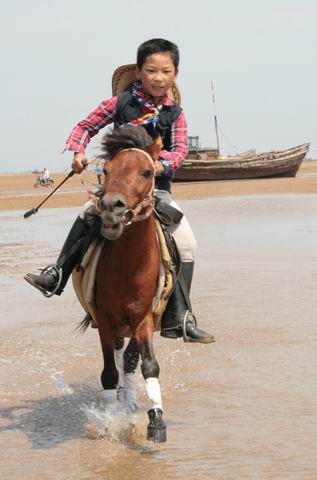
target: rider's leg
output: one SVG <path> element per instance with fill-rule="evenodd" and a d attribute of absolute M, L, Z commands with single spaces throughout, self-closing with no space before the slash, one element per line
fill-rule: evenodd
<path fill-rule="evenodd" d="M 195 318 L 189 309 L 180 284 L 178 281 L 169 300 L 161 322 L 161 335 L 168 338 L 175 338 L 183 336 L 187 341 L 201 343 L 209 343 L 215 340 L 213 336 L 205 332 L 197 326 Z M 179 224 L 166 227 L 173 236 L 180 255 L 184 282 L 183 283 L 183 288 L 187 287 L 188 295 L 189 296 L 192 280 L 194 268 L 195 254 L 197 244 L 191 228 L 185 216 L 184 216 Z M 165 201 L 174 207 L 180 210 L 179 206 L 172 199 L 169 193 L 158 191 L 158 196 Z"/>
<path fill-rule="evenodd" d="M 73 270 L 77 264 L 83 252 L 84 247 L 88 248 L 89 243 L 97 233 L 98 226 L 95 221 L 96 217 L 91 214 L 92 202 L 87 202 L 84 206 L 81 213 L 76 219 L 68 235 L 55 264 L 50 265 L 43 270 L 40 274 L 36 275 L 28 273 L 24 277 L 31 285 L 39 289 L 43 293 L 48 292 L 52 292 L 57 288 L 54 294 L 59 295 L 61 294 Z"/>

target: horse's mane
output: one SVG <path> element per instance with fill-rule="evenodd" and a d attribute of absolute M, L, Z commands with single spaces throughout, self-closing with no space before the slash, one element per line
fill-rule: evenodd
<path fill-rule="evenodd" d="M 146 150 L 153 141 L 152 137 L 149 135 L 143 126 L 122 126 L 124 127 L 115 128 L 111 131 L 104 135 L 101 144 L 102 153 L 97 157 L 104 160 L 111 160 L 120 150 L 128 148 L 137 148 L 142 150 Z"/>

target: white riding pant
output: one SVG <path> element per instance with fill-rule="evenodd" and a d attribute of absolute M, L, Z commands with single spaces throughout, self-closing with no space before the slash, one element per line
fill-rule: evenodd
<path fill-rule="evenodd" d="M 184 214 L 180 222 L 180 223 L 166 227 L 168 231 L 172 234 L 179 251 L 180 257 L 182 262 L 194 262 L 197 247 L 197 243 L 192 230 L 186 217 Z M 165 202 L 183 213 L 181 209 L 177 203 L 173 200 L 171 194 L 164 190 L 155 190 L 155 195 Z"/>
<path fill-rule="evenodd" d="M 172 234 L 179 251 L 180 257 L 182 262 L 194 262 L 197 245 L 197 243 L 191 228 L 184 214 L 181 220 L 178 224 L 176 224 L 166 227 L 168 231 Z M 79 214 L 80 218 L 89 225 L 92 224 L 96 215 L 95 206 L 92 200 L 88 200 L 83 206 Z M 171 194 L 164 190 L 155 190 L 155 195 L 162 200 L 180 211 L 182 211 L 178 204 L 173 200 Z"/>

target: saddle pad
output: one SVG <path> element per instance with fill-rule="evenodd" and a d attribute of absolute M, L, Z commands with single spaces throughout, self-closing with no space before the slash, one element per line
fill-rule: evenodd
<path fill-rule="evenodd" d="M 82 260 L 80 270 L 74 269 L 72 273 L 72 277 L 73 287 L 77 295 L 79 301 L 86 312 L 89 313 L 97 325 L 96 314 L 96 308 L 94 303 L 93 292 L 94 281 L 97 264 L 103 247 L 103 241 L 93 241 L 90 245 Z"/>
<path fill-rule="evenodd" d="M 72 280 L 74 289 L 81 304 L 85 311 L 89 313 L 98 325 L 94 298 L 94 285 L 96 270 L 104 241 L 94 240 L 90 245 L 82 260 L 80 270 L 74 269 L 72 275 Z M 153 311 L 154 331 L 160 330 L 160 325 L 161 317 L 168 301 L 170 291 L 173 284 L 173 262 L 170 256 L 164 235 L 159 221 L 155 219 L 158 243 L 160 247 L 161 258 L 159 275 L 156 295 L 153 301 Z M 133 336 L 130 326 L 126 326 L 119 334 L 120 336 L 129 337 Z"/>

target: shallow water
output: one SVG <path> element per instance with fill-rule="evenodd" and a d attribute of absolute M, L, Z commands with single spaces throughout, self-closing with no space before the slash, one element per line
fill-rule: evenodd
<path fill-rule="evenodd" d="M 192 225 L 199 243 L 192 298 L 200 325 L 215 335 L 218 342 L 210 345 L 188 345 L 180 341 L 164 340 L 157 335 L 155 345 L 161 369 L 160 379 L 168 434 L 167 444 L 155 445 L 145 441 L 146 415 L 143 410 L 130 421 L 120 410 L 108 418 L 98 400 L 99 378 L 102 363 L 98 335 L 92 328 L 82 337 L 72 331 L 83 314 L 70 285 L 61 297 L 46 299 L 24 282 L 21 275 L 53 261 L 78 209 L 41 210 L 27 221 L 22 218 L 23 212 L 0 212 L 0 278 L 1 286 L 0 309 L 1 327 L 0 442 L 1 478 L 13 480 L 56 479 L 66 480 L 161 478 L 186 479 L 317 479 L 317 416 L 316 409 L 317 371 L 316 367 L 317 333 L 316 311 L 317 291 L 317 195 L 267 195 L 260 196 L 215 198 L 180 202 Z M 143 399 L 143 381 L 138 373 L 141 404 Z"/>

